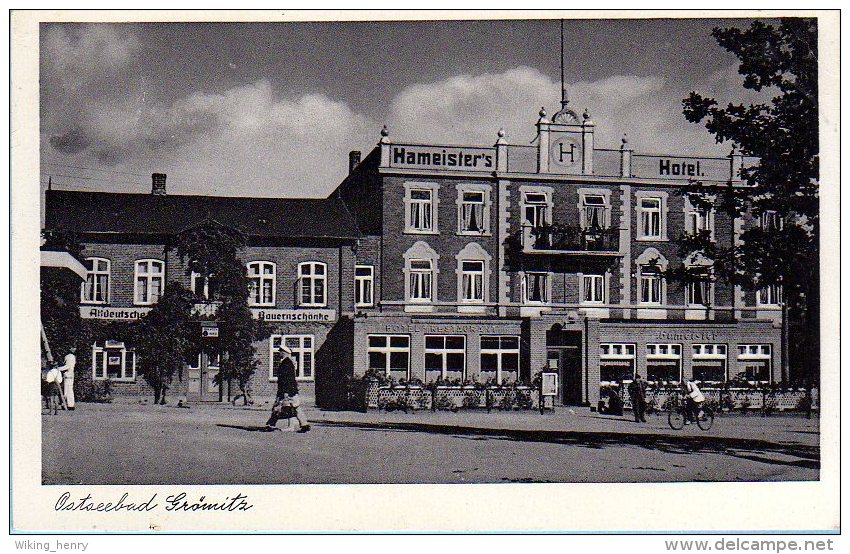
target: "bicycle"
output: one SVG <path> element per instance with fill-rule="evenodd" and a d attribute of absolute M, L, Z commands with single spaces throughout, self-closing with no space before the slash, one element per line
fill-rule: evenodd
<path fill-rule="evenodd" d="M 674 430 L 681 430 L 685 425 L 685 421 L 688 416 L 686 403 L 679 400 L 670 408 L 668 415 L 668 424 Z M 708 431 L 712 427 L 714 420 L 714 412 L 712 408 L 703 405 L 699 409 L 696 419 L 696 423 L 699 428 L 704 431 Z"/>

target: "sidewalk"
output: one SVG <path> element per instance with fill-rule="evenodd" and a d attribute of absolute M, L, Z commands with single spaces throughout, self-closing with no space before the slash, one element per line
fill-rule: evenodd
<path fill-rule="evenodd" d="M 318 424 L 364 424 L 369 427 L 380 426 L 411 426 L 423 428 L 441 428 L 448 433 L 453 428 L 468 430 L 542 432 L 607 433 L 630 435 L 643 434 L 684 436 L 684 435 L 780 441 L 817 445 L 819 440 L 819 418 L 808 419 L 798 414 L 763 416 L 756 414 L 725 414 L 716 418 L 711 431 L 701 431 L 695 426 L 676 431 L 668 426 L 666 413 L 649 415 L 645 424 L 635 423 L 628 410 L 623 417 L 598 414 L 585 407 L 557 407 L 542 414 L 534 410 L 509 411 L 461 410 L 457 412 L 420 410 L 411 413 L 370 410 L 365 413 L 353 411 L 329 411 L 305 405 L 308 420 Z M 269 412 L 272 405 L 242 407 L 225 404 L 193 405 L 193 409 L 220 409 L 247 412 Z"/>

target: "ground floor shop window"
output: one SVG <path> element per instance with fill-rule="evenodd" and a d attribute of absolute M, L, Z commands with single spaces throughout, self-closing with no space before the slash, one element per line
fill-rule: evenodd
<path fill-rule="evenodd" d="M 499 383 L 517 382 L 519 375 L 519 336 L 481 336 L 480 343 L 480 365 L 481 377 L 485 382 L 494 379 Z"/>
<path fill-rule="evenodd" d="M 463 380 L 465 376 L 465 336 L 459 335 L 425 335 L 425 360 L 426 382 L 433 382 L 439 379 L 445 379 L 452 380 L 459 379 Z"/>
<path fill-rule="evenodd" d="M 270 381 L 277 381 L 276 372 L 281 362 L 282 358 L 280 348 L 283 344 L 291 351 L 296 365 L 296 378 L 300 380 L 313 380 L 314 372 L 314 339 L 313 335 L 272 335 L 270 339 L 270 364 L 269 377 Z"/>
<path fill-rule="evenodd" d="M 694 344 L 692 347 L 692 371 L 693 379 L 702 382 L 723 382 L 727 380 L 727 346 L 724 344 Z"/>
<path fill-rule="evenodd" d="M 677 344 L 646 344 L 647 352 L 646 356 L 647 368 L 647 380 L 652 382 L 659 381 L 680 381 L 681 377 L 682 359 L 681 345 Z"/>
<path fill-rule="evenodd" d="M 94 380 L 101 380 L 134 381 L 136 376 L 136 355 L 132 349 L 127 349 L 123 342 L 113 341 L 107 341 L 102 345 L 94 344 L 92 350 L 92 371 Z"/>
<path fill-rule="evenodd" d="M 743 345 L 738 346 L 737 366 L 738 372 L 738 376 L 742 377 L 751 382 L 766 382 L 770 381 L 771 369 L 771 345 L 767 344 L 753 344 Z"/>
<path fill-rule="evenodd" d="M 633 380 L 635 373 L 636 362 L 635 353 L 635 344 L 629 344 L 607 343 L 600 345 L 600 381 L 607 382 L 621 382 L 625 380 Z"/>
<path fill-rule="evenodd" d="M 406 335 L 368 335 L 368 351 L 369 369 L 383 373 L 396 379 L 408 379 L 410 363 L 410 337 Z"/>

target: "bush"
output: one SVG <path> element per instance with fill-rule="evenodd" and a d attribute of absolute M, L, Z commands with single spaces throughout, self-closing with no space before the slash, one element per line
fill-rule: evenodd
<path fill-rule="evenodd" d="M 83 381 L 76 388 L 75 392 L 79 395 L 79 400 L 83 402 L 108 403 L 112 403 L 112 384 L 111 380 L 107 379 L 106 380 L 90 381 L 91 380 Z"/>

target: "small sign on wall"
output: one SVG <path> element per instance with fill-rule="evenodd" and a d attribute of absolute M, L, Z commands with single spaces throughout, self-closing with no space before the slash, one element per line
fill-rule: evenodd
<path fill-rule="evenodd" d="M 557 396 L 558 392 L 558 374 L 554 372 L 542 372 L 541 395 L 545 397 L 548 396 Z"/>

